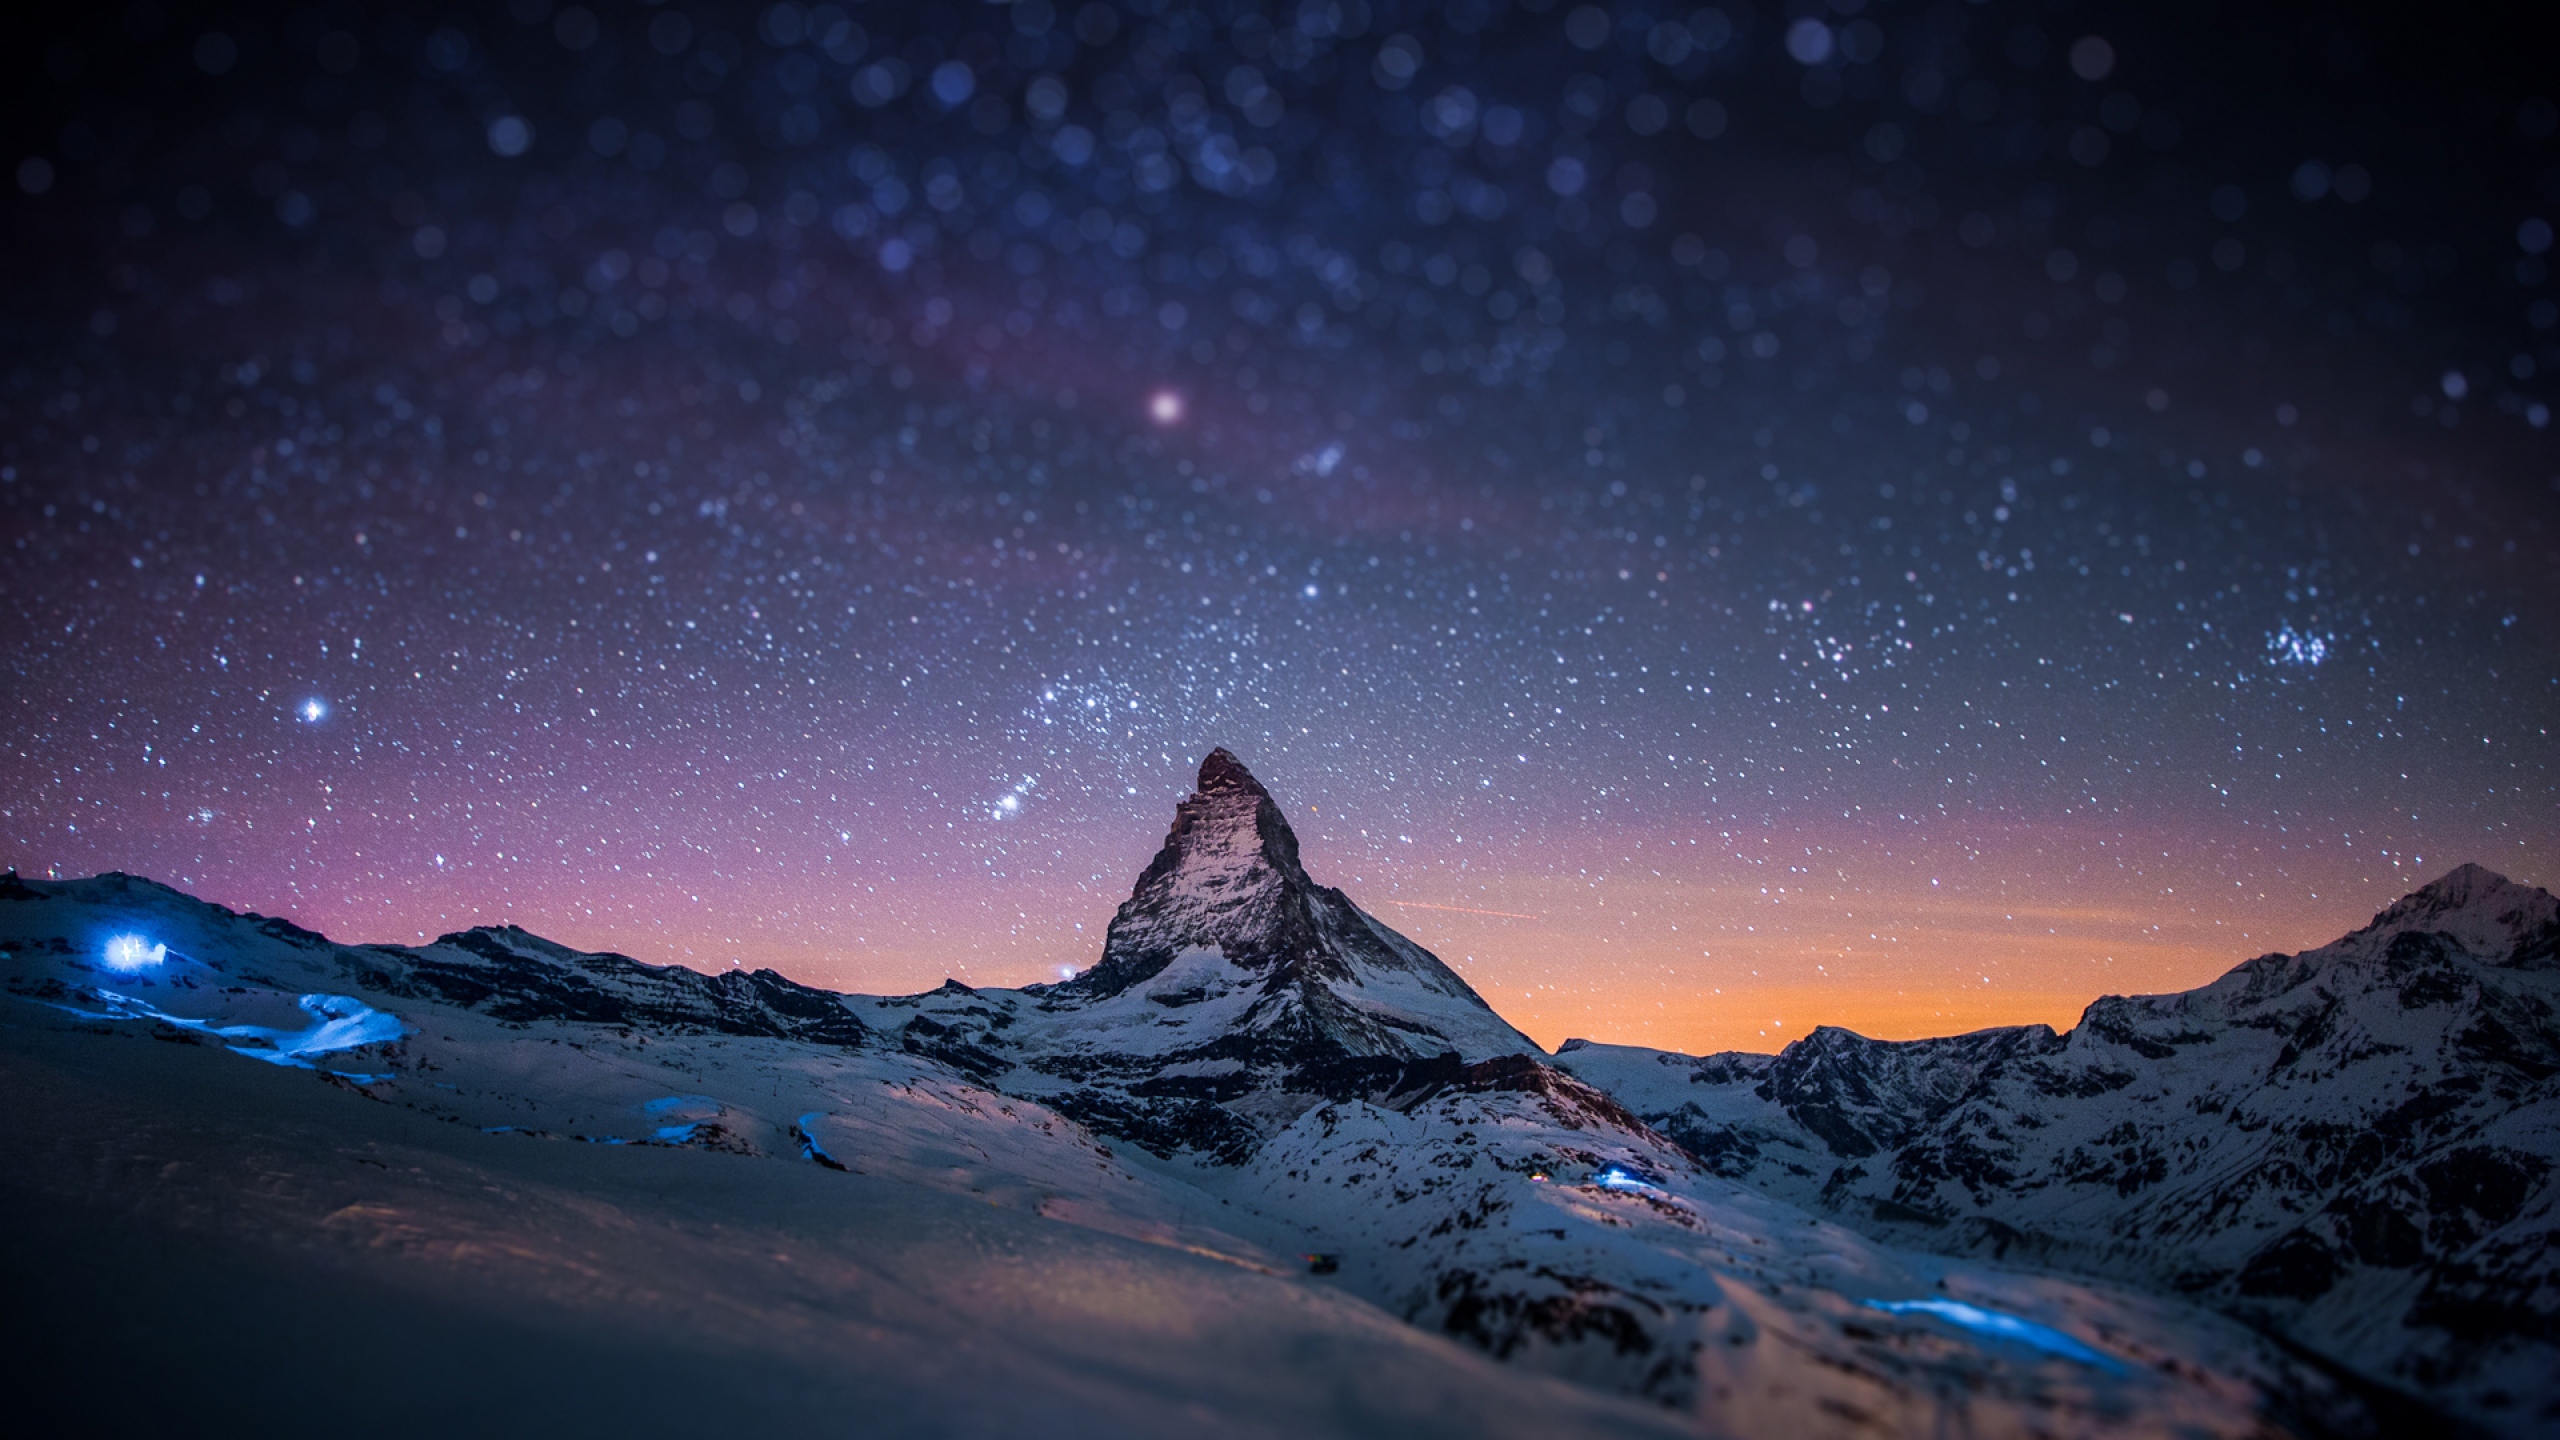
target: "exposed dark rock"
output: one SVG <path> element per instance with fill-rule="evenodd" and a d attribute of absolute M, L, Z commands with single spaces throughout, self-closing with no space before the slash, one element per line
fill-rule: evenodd
<path fill-rule="evenodd" d="M 365 952 L 382 963 L 368 974 L 387 992 L 430 996 L 517 1023 L 575 1023 L 795 1039 L 837 1046 L 861 1046 L 866 1028 L 835 993 L 800 985 L 770 970 L 707 975 L 679 966 L 650 966 L 619 954 L 575 952 L 512 926 L 450 933 L 426 948 L 374 947 Z"/>

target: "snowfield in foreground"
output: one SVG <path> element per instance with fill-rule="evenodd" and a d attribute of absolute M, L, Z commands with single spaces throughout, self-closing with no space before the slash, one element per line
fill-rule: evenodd
<path fill-rule="evenodd" d="M 2462 871 L 2328 952 L 2256 962 L 2194 997 L 2102 1002 L 2071 1036 L 2009 1031 L 1894 1048 L 1829 1031 L 1778 1056 L 1682 1057 L 1588 1045 L 1545 1057 L 1431 956 L 1306 876 L 1272 797 L 1219 751 L 1089 970 L 1062 985 L 884 998 L 830 995 L 768 973 L 712 975 L 569 951 L 515 929 L 466 931 L 423 947 L 347 946 L 126 877 L 0 884 L 0 1069 L 10 1165 L 0 1179 L 17 1389 L 111 1431 L 223 1406 L 420 1433 L 855 1427 L 867 1434 L 2379 1435 L 2476 1423 L 2522 1435 L 2553 1425 L 2552 1334 L 2531 1328 L 2549 1264 L 2513 1258 L 2551 1211 L 2547 977 L 2551 897 Z M 2379 1157 L 2317 1168 L 2303 1125 L 2276 1110 L 2294 1084 L 2352 1124 L 2402 1094 L 2453 1094 Z M 2356 1219 L 2482 1148 L 2453 1217 L 2420 1215 L 2421 1247 L 2367 1255 Z M 2518 1322 L 2465 1359 L 2445 1349 L 2422 1304 L 2459 1270 Z M 2349 1299 L 2252 1283 L 2266 1247 L 2317 1245 Z M 2394 1030 L 2363 1014 L 2350 974 L 2396 978 Z M 2482 1013 L 2500 1023 L 2509 1071 L 2475 1084 Z"/>

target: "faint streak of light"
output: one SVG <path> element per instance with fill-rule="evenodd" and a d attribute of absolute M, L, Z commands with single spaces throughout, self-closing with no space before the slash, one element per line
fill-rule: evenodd
<path fill-rule="evenodd" d="M 1388 903 L 1401 907 L 1512 918 L 1534 921 L 1540 920 L 1542 916 L 1495 910 L 1432 904 L 1389 899 Z"/>

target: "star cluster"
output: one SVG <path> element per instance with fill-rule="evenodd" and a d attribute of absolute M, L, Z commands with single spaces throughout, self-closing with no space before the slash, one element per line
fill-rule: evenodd
<path fill-rule="evenodd" d="M 511 921 L 574 944 L 872 990 L 1043 979 L 1086 962 L 1205 750 L 1234 747 L 1290 808 L 1315 873 L 1446 956 L 1532 1035 L 1764 1049 L 1825 1022 L 1892 1036 L 2073 1016 L 2094 995 L 2192 986 L 2246 955 L 2322 941 L 2462 860 L 2553 881 L 2560 476 L 2549 426 L 2560 317 L 2546 268 L 2560 197 L 2560 121 L 2545 78 L 2456 21 L 2033 3 L 1120 3 L 181 7 L 57 15 L 21 43 L 1 222 L 17 264 L 0 380 L 0 855 L 32 874 L 124 869 L 360 940 Z"/>

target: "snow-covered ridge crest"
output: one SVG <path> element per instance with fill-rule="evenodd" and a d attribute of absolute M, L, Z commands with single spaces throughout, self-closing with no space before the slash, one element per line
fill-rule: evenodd
<path fill-rule="evenodd" d="M 2486 955 L 2516 949 L 2511 963 L 2547 967 L 2555 961 L 2554 940 L 2560 938 L 2560 900 L 2538 887 L 2520 884 L 2475 863 L 2467 863 L 2380 911 L 2366 928 L 2338 943 L 2343 945 L 2361 937 L 2387 938 L 2398 933 L 2424 931 L 2448 934 L 2473 954 Z"/>

